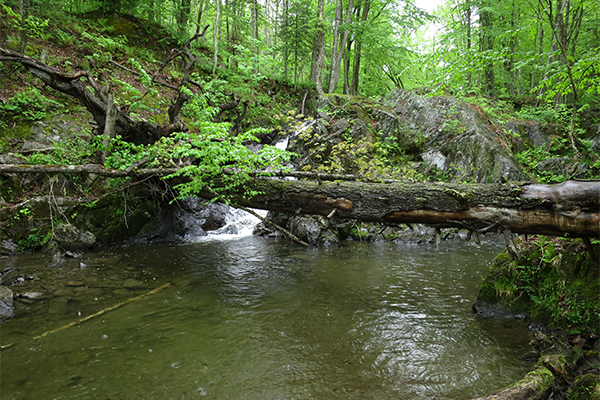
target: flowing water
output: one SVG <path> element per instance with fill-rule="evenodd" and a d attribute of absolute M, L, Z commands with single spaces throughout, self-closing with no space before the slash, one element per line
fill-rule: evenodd
<path fill-rule="evenodd" d="M 472 313 L 471 305 L 495 255 L 502 250 L 500 243 L 443 242 L 440 247 L 351 242 L 328 248 L 305 248 L 287 241 L 246 236 L 210 236 L 186 243 L 131 245 L 103 250 L 53 268 L 46 268 L 47 259 L 37 256 L 22 256 L 0 261 L 2 269 L 12 265 L 33 279 L 13 288 L 15 292 L 38 291 L 44 295 L 16 304 L 16 318 L 1 323 L 2 345 L 15 344 L 1 352 L 1 399 L 435 399 L 467 399 L 496 391 L 522 377 L 529 367 L 519 359 L 528 349 L 529 333 L 523 321 L 507 319 L 484 319 Z M 32 338 L 170 283 L 167 287 L 98 316 L 37 339 Z"/>

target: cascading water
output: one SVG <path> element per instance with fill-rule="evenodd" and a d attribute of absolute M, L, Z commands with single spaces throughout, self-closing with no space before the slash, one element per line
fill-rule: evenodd
<path fill-rule="evenodd" d="M 245 211 L 231 207 L 229 211 L 225 216 L 225 225 L 216 230 L 207 232 L 208 236 L 202 236 L 202 239 L 219 237 L 220 239 L 224 239 L 247 236 L 252 235 L 254 228 L 260 221 L 260 219 L 253 215 Z M 261 210 L 252 210 L 262 217 L 266 216 L 267 211 Z"/>

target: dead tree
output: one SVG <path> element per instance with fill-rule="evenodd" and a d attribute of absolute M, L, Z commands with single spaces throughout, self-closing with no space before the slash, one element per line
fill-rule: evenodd
<path fill-rule="evenodd" d="M 81 71 L 74 74 L 69 74 L 26 55 L 0 47 L 0 61 L 19 63 L 48 86 L 56 90 L 71 96 L 78 100 L 92 115 L 98 127 L 99 134 L 106 134 L 105 129 L 109 107 L 109 97 L 103 93 L 95 79 L 88 71 Z M 190 76 L 191 71 L 196 62 L 196 58 L 189 49 L 190 44 L 195 40 L 205 35 L 208 25 L 203 31 L 192 36 L 183 46 L 182 50 L 173 50 L 165 62 L 151 80 L 154 81 L 161 70 L 174 60 L 181 56 L 185 60 L 184 71 L 184 77 L 177 89 L 177 93 L 168 111 L 169 121 L 161 126 L 145 120 L 135 120 L 125 111 L 116 107 L 116 116 L 114 122 L 114 132 L 122 137 L 126 141 L 138 144 L 148 144 L 176 132 L 185 132 L 188 128 L 180 119 L 180 111 L 189 97 L 182 88 L 191 83 Z"/>
<path fill-rule="evenodd" d="M 460 184 L 390 181 L 381 183 L 352 180 L 347 176 L 333 176 L 314 174 L 290 173 L 294 175 L 312 178 L 311 180 L 293 180 L 256 177 L 243 184 L 245 189 L 259 194 L 248 198 L 239 193 L 231 193 L 234 204 L 242 206 L 292 214 L 308 214 L 369 222 L 393 224 L 406 223 L 420 223 L 442 228 L 456 227 L 478 232 L 509 230 L 516 233 L 591 238 L 600 236 L 600 181 L 568 181 L 554 185 L 524 183 L 490 184 Z M 63 166 L 0 164 L 0 173 L 63 173 L 76 174 L 87 173 L 115 177 L 135 176 L 140 177 L 156 176 L 163 177 L 175 173 L 177 169 L 110 170 L 99 165 Z M 216 196 L 209 188 L 198 194 L 209 199 Z M 181 183 L 181 176 L 176 183 Z"/>

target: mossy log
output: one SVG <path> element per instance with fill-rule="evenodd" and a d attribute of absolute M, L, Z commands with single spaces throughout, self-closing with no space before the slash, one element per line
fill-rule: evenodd
<path fill-rule="evenodd" d="M 239 194 L 233 193 L 234 202 L 242 206 L 293 214 L 307 214 L 389 224 L 418 223 L 441 227 L 455 227 L 486 232 L 505 229 L 518 233 L 529 234 L 540 234 L 569 237 L 598 237 L 600 233 L 600 181 L 568 181 L 555 185 L 509 183 L 505 184 L 465 184 L 394 182 L 381 183 L 356 181 L 324 181 L 317 175 L 317 180 L 300 180 L 272 179 L 257 177 L 245 183 L 244 188 L 260 194 L 248 199 Z M 90 173 L 112 177 L 125 176 L 166 176 L 177 170 L 163 169 L 124 171 L 110 170 L 98 165 L 64 166 L 37 166 L 6 164 L 0 166 L 0 173 Z M 206 189 L 199 197 L 212 198 L 214 193 Z"/>
<path fill-rule="evenodd" d="M 554 379 L 553 374 L 546 368 L 542 367 L 531 372 L 522 379 L 509 387 L 499 392 L 481 397 L 473 400 L 544 400 L 548 398 L 552 390 Z"/>

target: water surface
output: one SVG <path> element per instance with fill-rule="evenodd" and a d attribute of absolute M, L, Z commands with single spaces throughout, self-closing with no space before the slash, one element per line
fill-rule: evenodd
<path fill-rule="evenodd" d="M 101 251 L 49 270 L 39 255 L 1 261 L 3 269 L 10 264 L 37 279 L 14 289 L 16 293 L 37 289 L 45 294 L 30 304 L 17 303 L 16 318 L 2 323 L 2 345 L 16 343 L 1 353 L 1 399 L 350 399 L 467 399 L 494 392 L 522 377 L 529 366 L 519 360 L 528 349 L 529 333 L 524 322 L 505 319 L 484 319 L 472 314 L 471 305 L 495 255 L 502 250 L 499 243 L 472 244 L 444 242 L 440 247 L 350 242 L 331 248 L 305 248 L 290 242 L 248 236 L 226 240 L 211 237 L 191 243 L 128 246 Z M 32 341 L 33 337 L 145 293 L 168 282 L 171 286 L 90 320 Z"/>

